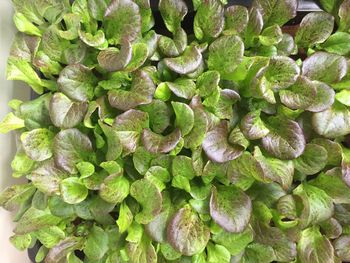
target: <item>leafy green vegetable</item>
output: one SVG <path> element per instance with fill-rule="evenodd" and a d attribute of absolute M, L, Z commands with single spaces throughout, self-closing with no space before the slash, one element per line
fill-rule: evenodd
<path fill-rule="evenodd" d="M 15 130 L 18 136 L 16 153 L 11 163 L 14 178 L 28 179 L 27 183 L 9 186 L 0 195 L 0 206 L 15 213 L 16 226 L 10 241 L 18 250 L 25 250 L 37 246 L 36 262 L 54 263 L 125 262 L 137 263 L 180 262 L 204 263 L 231 262 L 251 263 L 288 262 L 313 263 L 350 261 L 350 151 L 349 147 L 350 129 L 350 0 L 320 0 L 325 11 L 306 14 L 294 33 L 285 24 L 297 15 L 298 0 L 254 0 L 249 7 L 233 5 L 228 0 L 160 0 L 157 13 L 153 1 L 145 0 L 13 0 L 14 24 L 18 30 L 9 53 L 7 79 L 24 81 L 39 95 L 27 103 L 16 99 L 8 103 L 11 110 L 0 124 L 0 134 Z"/>

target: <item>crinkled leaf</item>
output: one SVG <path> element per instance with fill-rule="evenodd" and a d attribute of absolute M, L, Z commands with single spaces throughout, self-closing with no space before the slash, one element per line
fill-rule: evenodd
<path fill-rule="evenodd" d="M 54 136 L 54 135 L 50 130 L 43 128 L 39 129 L 36 129 L 29 132 L 26 132 L 21 135 L 21 139 L 23 147 L 25 152 L 32 160 L 37 161 L 43 161 L 50 158 L 51 157 L 53 153 L 52 148 L 53 148 L 52 143 Z"/>
<path fill-rule="evenodd" d="M 238 5 L 234 5 L 225 9 L 225 23 L 224 32 L 223 32 L 225 35 L 238 34 L 244 31 L 248 23 L 249 18 L 248 15 L 248 11 L 246 7 Z"/>
<path fill-rule="evenodd" d="M 311 56 L 306 59 L 303 63 L 302 70 L 302 74 L 312 80 L 316 80 L 330 84 L 335 82 L 339 82 L 346 74 L 348 68 L 346 59 L 344 57 L 334 54 L 323 52 L 316 52 Z"/>
<path fill-rule="evenodd" d="M 142 207 L 142 211 L 135 215 L 136 222 L 143 224 L 147 224 L 151 222 L 160 212 L 162 208 L 162 196 L 159 190 L 153 183 L 146 179 L 142 179 L 137 181 L 136 181 L 131 185 L 130 190 L 130 195 L 138 201 Z"/>
<path fill-rule="evenodd" d="M 269 119 L 269 123 L 270 133 L 265 136 L 262 140 L 262 144 L 265 150 L 266 150 L 272 155 L 281 159 L 293 159 L 299 157 L 303 152 L 305 148 L 305 138 L 302 130 L 298 123 L 294 121 L 287 119 L 283 119 L 276 117 Z"/>
<path fill-rule="evenodd" d="M 98 56 L 97 59 L 100 66 L 106 70 L 110 72 L 112 72 L 122 70 L 128 65 L 132 58 L 132 48 L 130 42 L 126 41 L 124 41 L 121 46 L 120 50 L 119 50 L 115 48 L 109 48 L 101 51 Z"/>
<path fill-rule="evenodd" d="M 73 102 L 66 96 L 62 93 L 55 93 L 52 97 L 50 103 L 49 111 L 51 120 L 53 124 L 57 127 L 66 128 L 72 128 L 80 124 L 84 117 L 87 110 L 88 106 L 86 102 Z"/>
<path fill-rule="evenodd" d="M 161 13 L 164 22 L 166 26 L 169 31 L 174 33 L 181 25 L 181 23 L 187 13 L 188 9 L 186 3 L 182 0 L 163 0 L 159 1 L 159 9 Z"/>
<path fill-rule="evenodd" d="M 350 11 L 350 1 L 348 0 L 344 0 L 341 5 L 340 5 L 338 14 L 340 18 L 339 29 L 341 31 L 348 31 L 350 28 L 350 15 L 349 17 Z"/>
<path fill-rule="evenodd" d="M 32 197 L 36 190 L 35 189 L 32 184 L 24 184 L 22 185 L 14 185 L 5 189 L 5 190 L 1 192 L 0 199 L 0 205 L 4 208 L 10 211 L 12 211 L 17 207 L 24 203 L 29 199 Z"/>
<path fill-rule="evenodd" d="M 76 250 L 82 249 L 84 242 L 82 238 L 80 237 L 67 237 L 50 250 L 45 258 L 45 263 L 51 263 L 60 262 L 61 260 L 65 260 L 66 256 L 70 253 Z"/>
<path fill-rule="evenodd" d="M 306 111 L 307 110 L 313 112 L 320 112 L 325 110 L 332 106 L 334 102 L 335 97 L 335 93 L 333 89 L 326 84 L 322 82 L 317 81 L 313 81 L 313 83 L 316 89 L 316 95 L 311 105 L 307 107 Z"/>
<path fill-rule="evenodd" d="M 117 203 L 121 203 L 129 194 L 130 184 L 128 180 L 124 177 L 122 173 L 116 173 L 118 174 L 113 174 L 105 178 L 100 187 L 99 194 L 102 199 L 110 203 L 117 204 Z"/>
<path fill-rule="evenodd" d="M 259 40 L 262 45 L 269 46 L 275 45 L 279 43 L 282 39 L 282 32 L 281 28 L 277 25 L 273 25 L 264 29 L 259 37 Z"/>
<path fill-rule="evenodd" d="M 220 125 L 215 126 L 212 130 L 208 131 L 202 145 L 204 150 L 210 160 L 221 163 L 235 159 L 241 155 L 243 151 L 243 147 L 236 145 L 230 145 L 228 141 L 228 123 L 224 121 L 219 124 Z"/>
<path fill-rule="evenodd" d="M 75 173 L 76 169 L 75 164 L 79 162 L 87 159 L 92 150 L 92 145 L 90 139 L 84 134 L 77 129 L 68 129 L 62 131 L 57 134 L 54 140 L 54 147 L 53 151 L 54 153 L 55 163 L 61 168 L 70 173 Z"/>
<path fill-rule="evenodd" d="M 348 235 L 342 235 L 334 241 L 333 246 L 334 246 L 335 254 L 343 261 L 349 261 L 350 259 L 350 254 L 349 250 L 350 246 L 350 236 Z"/>
<path fill-rule="evenodd" d="M 192 129 L 194 125 L 194 114 L 192 109 L 186 104 L 179 102 L 171 102 L 173 108 L 175 113 L 176 118 L 175 123 L 176 127 L 178 127 L 181 131 L 182 136 L 184 136 L 188 134 Z"/>
<path fill-rule="evenodd" d="M 322 173 L 315 178 L 317 179 L 312 180 L 310 183 L 326 192 L 333 200 L 334 204 L 343 203 L 350 203 L 350 199 L 349 188 L 343 180 L 341 170 L 340 168 L 334 168 L 324 173 Z"/>
<path fill-rule="evenodd" d="M 88 190 L 83 183 L 81 183 L 79 179 L 76 177 L 69 177 L 71 178 L 64 179 L 60 184 L 60 189 L 62 197 L 65 202 L 69 204 L 76 204 L 81 202 L 86 199 L 88 194 Z"/>
<path fill-rule="evenodd" d="M 312 117 L 312 125 L 314 129 L 318 134 L 323 136 L 327 138 L 334 138 L 348 134 L 350 131 L 350 111 L 346 106 L 339 103 L 334 103 L 333 106 L 326 110 L 321 112 L 314 113 Z"/>
<path fill-rule="evenodd" d="M 269 129 L 265 126 L 264 122 L 261 120 L 260 115 L 260 110 L 256 110 L 258 111 L 253 111 L 249 113 L 242 118 L 240 126 L 242 132 L 248 139 L 253 140 L 259 139 L 264 137 L 269 133 Z"/>
<path fill-rule="evenodd" d="M 233 186 L 228 187 L 219 187 L 218 189 L 214 187 L 212 190 L 210 201 L 210 214 L 214 221 L 218 224 L 224 229 L 229 232 L 238 233 L 243 231 L 246 227 L 250 219 L 250 215 L 252 210 L 251 200 L 243 191 Z"/>
<path fill-rule="evenodd" d="M 107 253 L 108 249 L 108 234 L 101 228 L 95 225 L 91 228 L 91 229 L 88 236 L 87 237 L 86 242 L 84 248 L 84 252 L 88 259 L 91 260 L 98 260 L 102 258 Z"/>
<path fill-rule="evenodd" d="M 296 16 L 298 4 L 296 0 L 255 0 L 253 6 L 257 8 L 261 13 L 263 17 L 264 23 L 267 27 L 274 24 L 277 24 L 281 26 Z"/>
<path fill-rule="evenodd" d="M 323 42 L 328 39 L 331 34 L 333 30 L 334 24 L 334 17 L 330 14 L 323 12 L 313 12 L 306 15 L 301 22 L 298 30 L 296 34 L 295 39 L 297 45 L 303 47 L 310 47 Z"/>
<path fill-rule="evenodd" d="M 60 223 L 62 219 L 53 215 L 47 210 L 39 210 L 32 207 L 26 211 L 18 222 L 16 227 L 13 231 L 17 234 L 24 234 L 28 233 L 47 227 L 56 225 Z"/>
<path fill-rule="evenodd" d="M 228 78 L 230 74 L 232 74 L 242 60 L 244 51 L 244 45 L 241 39 L 237 36 L 222 36 L 214 41 L 210 46 L 209 49 L 208 67 L 212 70 L 217 70 L 223 78 Z"/>
<path fill-rule="evenodd" d="M 137 4 L 130 0 L 112 0 L 110 4 L 107 8 L 105 12 L 104 19 L 104 25 L 106 36 L 110 44 L 119 44 L 122 40 L 126 40 L 132 43 L 138 37 L 141 32 L 141 20 L 140 9 Z"/>
<path fill-rule="evenodd" d="M 166 83 L 169 89 L 177 96 L 181 98 L 190 99 L 195 95 L 196 89 L 196 85 L 192 80 L 183 78 L 179 78 L 181 79 L 177 79 L 173 82 L 168 82 Z"/>
<path fill-rule="evenodd" d="M 334 250 L 332 245 L 330 241 L 324 236 L 320 232 L 318 226 L 313 226 L 302 231 L 298 244 L 298 253 L 299 259 L 301 263 L 314 262 L 320 262 L 329 263 L 334 262 Z"/>
<path fill-rule="evenodd" d="M 324 168 L 326 164 L 328 156 L 328 154 L 325 148 L 319 145 L 310 143 L 311 144 L 307 144 L 303 153 L 303 154 L 293 161 L 296 169 L 297 170 L 303 174 L 308 175 L 316 174 Z"/>
<path fill-rule="evenodd" d="M 321 189 L 316 187 L 309 184 L 303 183 L 293 190 L 293 194 L 301 198 L 303 206 L 300 216 L 300 226 L 305 227 L 319 223 L 330 218 L 334 212 L 334 208 L 333 203 L 331 197 L 326 194 L 326 192 Z"/>
<path fill-rule="evenodd" d="M 127 245 L 127 252 L 131 263 L 146 262 L 152 263 L 156 263 L 157 261 L 157 254 L 155 249 L 151 242 L 147 237 L 143 237 L 141 241 L 136 243 L 130 242 Z"/>
<path fill-rule="evenodd" d="M 146 44 L 144 43 L 136 43 L 132 45 L 132 57 L 125 70 L 131 72 L 136 70 L 141 67 L 145 63 L 147 58 L 148 58 L 148 48 Z"/>
<path fill-rule="evenodd" d="M 187 74 L 195 71 L 200 65 L 202 61 L 202 55 L 196 46 L 192 45 L 194 46 L 191 46 L 187 47 L 183 54 L 178 57 L 174 58 L 165 58 L 164 61 L 165 65 L 170 69 L 175 72 L 181 74 Z"/>
<path fill-rule="evenodd" d="M 224 22 L 225 24 L 224 15 L 224 9 L 222 5 L 219 0 L 208 0 L 206 1 L 202 1 L 197 10 L 194 20 L 194 32 L 197 39 L 202 40 L 206 40 L 212 38 L 218 37 L 224 28 Z"/>
<path fill-rule="evenodd" d="M 59 77 L 57 81 L 60 89 L 63 93 L 69 97 L 74 100 L 80 101 L 82 102 L 87 101 L 92 99 L 94 95 L 94 90 L 97 80 L 93 73 L 88 68 L 83 65 L 79 64 L 71 65 L 64 68 L 61 72 Z"/>
<path fill-rule="evenodd" d="M 179 210 L 170 221 L 168 225 L 167 231 L 167 235 L 168 241 L 172 247 L 184 255 L 189 256 L 195 255 L 200 252 L 205 248 L 210 237 L 210 233 L 209 229 L 202 221 L 195 212 L 192 211 L 190 207 L 186 206 L 186 207 Z"/>
<path fill-rule="evenodd" d="M 154 153 L 167 153 L 174 149 L 180 140 L 181 138 L 181 133 L 180 129 L 176 128 L 171 134 L 165 136 L 155 133 L 148 129 L 144 129 L 142 133 L 142 141 L 144 146 L 149 152 Z"/>
<path fill-rule="evenodd" d="M 25 126 L 25 121 L 22 119 L 18 117 L 11 112 L 9 112 L 1 122 L 0 125 L 0 133 L 7 133 L 13 130 L 14 130 L 26 127 Z"/>
<path fill-rule="evenodd" d="M 155 90 L 155 86 L 152 79 L 146 72 L 141 70 L 136 72 L 132 82 L 130 90 L 113 90 L 108 93 L 108 97 L 110 105 L 115 108 L 125 111 L 134 108 L 139 105 L 148 104 L 152 102 L 152 98 Z"/>

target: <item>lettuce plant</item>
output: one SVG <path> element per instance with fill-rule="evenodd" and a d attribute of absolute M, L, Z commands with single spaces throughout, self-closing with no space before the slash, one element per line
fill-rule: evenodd
<path fill-rule="evenodd" d="M 56 263 L 98 262 L 105 263 L 125 262 L 140 263 L 173 262 L 232 262 L 259 263 L 272 262 L 329 263 L 350 261 L 350 150 L 346 145 L 350 131 L 350 1 L 320 1 L 327 12 L 308 13 L 302 20 L 295 36 L 285 33 L 282 26 L 297 15 L 297 0 L 255 0 L 249 10 L 242 6 L 225 6 L 226 0 L 192 0 L 195 11 L 193 27 L 181 28 L 190 7 L 182 0 L 161 0 L 158 5 L 163 22 L 154 18 L 149 0 L 12 0 L 15 10 L 14 21 L 19 31 L 11 48 L 7 71 L 8 79 L 25 81 L 39 96 L 26 102 L 12 100 L 8 105 L 13 109 L 0 124 L 0 132 L 18 131 L 18 150 L 11 164 L 14 178 L 25 177 L 29 183 L 10 186 L 0 196 L 0 205 L 9 210 L 18 209 L 14 219 L 17 223 L 10 241 L 21 251 L 39 244 L 35 262 Z"/>

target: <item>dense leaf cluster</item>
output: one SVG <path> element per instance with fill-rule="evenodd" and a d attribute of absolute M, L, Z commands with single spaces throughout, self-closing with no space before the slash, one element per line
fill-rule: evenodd
<path fill-rule="evenodd" d="M 40 243 L 36 261 L 50 263 L 104 262 L 109 263 L 123 262 L 142 263 L 168 262 L 219 263 L 229 262 L 262 263 L 269 262 L 332 263 L 350 260 L 350 149 L 343 145 L 350 130 L 350 1 L 321 1 L 327 12 L 310 13 L 304 17 L 295 36 L 283 32 L 282 26 L 296 15 L 297 0 L 255 0 L 250 9 L 240 6 L 225 7 L 226 0 L 193 0 L 195 12 L 193 28 L 181 28 L 189 8 L 183 0 L 160 0 L 159 7 L 168 34 L 153 31 L 155 22 L 148 0 L 12 0 L 15 10 L 14 21 L 19 31 L 14 41 L 8 62 L 8 79 L 25 81 L 40 97 L 28 102 L 14 100 L 9 103 L 13 110 L 0 125 L 0 132 L 18 130 L 18 150 L 12 162 L 13 177 L 27 177 L 29 183 L 11 186 L 0 195 L 0 205 L 9 210 L 19 209 L 14 219 L 17 223 L 11 242 L 21 251 Z M 85 256 L 79 260 L 75 252 L 81 250 Z"/>

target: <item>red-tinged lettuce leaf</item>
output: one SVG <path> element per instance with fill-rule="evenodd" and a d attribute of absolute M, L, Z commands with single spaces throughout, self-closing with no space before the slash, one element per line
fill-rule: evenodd
<path fill-rule="evenodd" d="M 247 246 L 244 252 L 243 258 L 243 262 L 253 262 L 268 263 L 275 260 L 276 258 L 274 254 L 273 248 L 270 246 L 254 242 L 253 242 Z"/>
<path fill-rule="evenodd" d="M 334 138 L 345 135 L 350 133 L 350 111 L 346 106 L 336 102 L 332 106 L 332 107 L 324 111 L 320 112 L 314 113 L 312 117 L 312 125 L 315 132 L 327 138 Z"/>
<path fill-rule="evenodd" d="M 325 83 L 317 81 L 313 81 L 313 83 L 316 89 L 316 95 L 311 105 L 307 107 L 306 111 L 307 110 L 313 112 L 320 112 L 325 110 L 332 106 L 335 100 L 335 91 Z"/>
<path fill-rule="evenodd" d="M 287 33 L 283 33 L 282 38 L 282 39 L 276 46 L 278 55 L 288 56 L 296 53 L 297 51 L 297 47 L 295 43 L 294 39 L 291 35 Z"/>
<path fill-rule="evenodd" d="M 338 166 L 339 166 L 342 160 L 342 149 L 340 144 L 331 140 L 323 138 L 316 138 L 311 141 L 311 143 L 319 145 L 326 149 L 328 158 L 327 159 L 327 165 Z"/>
<path fill-rule="evenodd" d="M 298 2 L 295 0 L 254 0 L 253 7 L 257 8 L 262 14 L 265 27 L 270 26 L 276 24 L 281 26 L 296 16 L 297 12 Z"/>
<path fill-rule="evenodd" d="M 188 256 L 192 256 L 204 250 L 209 240 L 210 236 L 210 231 L 209 229 L 198 216 L 188 205 L 178 211 L 170 221 L 167 228 L 167 238 L 169 243 L 174 249 L 178 251 L 182 254 Z"/>
<path fill-rule="evenodd" d="M 16 208 L 24 203 L 29 199 L 32 197 L 35 192 L 36 191 L 34 185 L 29 183 L 29 184 L 18 185 L 14 185 L 5 189 L 5 190 L 1 192 L 0 197 L 0 206 L 1 206 L 7 210 L 12 211 L 16 209 Z"/>
<path fill-rule="evenodd" d="M 237 255 L 244 250 L 244 249 L 247 245 L 253 241 L 253 233 L 252 229 L 249 225 L 243 232 L 239 233 L 232 233 L 225 231 L 220 231 L 219 233 L 215 233 L 212 237 L 212 240 L 217 244 L 219 244 L 225 247 L 231 254 L 232 255 Z"/>
<path fill-rule="evenodd" d="M 131 263 L 137 263 L 141 262 L 154 263 L 158 262 L 157 259 L 157 253 L 151 241 L 145 236 L 143 236 L 140 242 L 137 243 L 133 242 L 128 242 L 126 247 L 128 256 Z"/>
<path fill-rule="evenodd" d="M 122 40 L 126 40 L 131 43 L 138 38 L 141 32 L 141 20 L 140 9 L 137 4 L 130 0 L 113 0 L 107 8 L 104 17 L 104 25 L 106 36 L 110 44 L 120 44 Z"/>
<path fill-rule="evenodd" d="M 249 19 L 247 27 L 245 33 L 245 44 L 248 48 L 249 47 L 253 46 L 256 38 L 261 32 L 263 28 L 263 18 L 261 13 L 257 8 L 253 6 L 250 10 L 249 13 Z"/>
<path fill-rule="evenodd" d="M 139 108 L 143 111 L 148 113 L 150 121 L 150 128 L 156 133 L 162 133 L 170 124 L 170 120 L 171 114 L 170 107 L 164 102 L 160 100 L 151 100 L 153 101 L 149 104 L 145 105 L 140 105 Z"/>
<path fill-rule="evenodd" d="M 235 116 L 234 117 L 234 112 L 233 105 L 238 101 L 241 99 L 239 94 L 235 91 L 230 89 L 222 89 L 224 90 L 220 90 L 219 98 L 217 103 L 214 109 L 214 113 L 218 118 L 232 120 Z"/>
<path fill-rule="evenodd" d="M 345 235 L 345 234 L 334 240 L 333 244 L 335 252 L 335 253 L 343 262 L 350 261 L 350 235 Z"/>
<path fill-rule="evenodd" d="M 278 25 L 274 25 L 264 29 L 259 37 L 259 42 L 263 45 L 267 47 L 271 46 L 276 45 L 281 41 L 283 36 L 281 35 L 283 34 L 281 29 Z"/>
<path fill-rule="evenodd" d="M 185 31 L 180 27 L 175 31 L 173 35 L 173 39 L 170 38 L 165 36 L 160 36 L 159 39 L 158 43 L 158 47 L 161 53 L 166 57 L 176 57 L 183 53 L 187 46 L 187 35 Z"/>
<path fill-rule="evenodd" d="M 109 203 L 116 204 L 121 203 L 129 194 L 130 182 L 123 176 L 123 172 L 120 173 L 112 174 L 104 179 L 103 182 L 100 187 L 99 194 L 102 199 Z"/>
<path fill-rule="evenodd" d="M 243 191 L 238 188 L 234 186 L 230 186 L 226 187 L 213 187 L 210 199 L 210 214 L 213 220 L 225 230 L 229 232 L 238 233 L 242 232 L 247 226 L 249 222 L 252 210 L 252 206 L 250 198 Z"/>
<path fill-rule="evenodd" d="M 136 181 L 131 185 L 130 190 L 130 194 L 142 207 L 142 211 L 135 215 L 135 219 L 137 223 L 143 224 L 147 224 L 151 222 L 161 211 L 162 207 L 162 196 L 159 190 L 150 180 L 146 179 L 143 179 Z"/>
<path fill-rule="evenodd" d="M 52 157 L 53 153 L 53 147 L 52 142 L 54 137 L 54 133 L 47 129 L 43 128 L 39 128 L 28 132 L 22 133 L 21 138 L 23 148 L 26 154 L 30 158 L 35 161 L 43 161 L 48 159 Z"/>
<path fill-rule="evenodd" d="M 202 61 L 202 55 L 197 47 L 193 45 L 186 48 L 184 52 L 181 56 L 174 58 L 165 58 L 164 61 L 165 65 L 170 69 L 175 72 L 181 74 L 186 74 L 194 72 L 200 65 Z"/>
<path fill-rule="evenodd" d="M 293 59 L 283 56 L 277 56 L 270 59 L 270 63 L 265 70 L 261 70 L 260 73 L 262 76 L 257 75 L 266 79 L 266 84 L 268 89 L 277 90 L 286 88 L 294 83 L 297 79 L 300 72 L 300 69 Z"/>
<path fill-rule="evenodd" d="M 345 57 L 334 54 L 323 52 L 316 52 L 311 56 L 306 59 L 303 63 L 302 70 L 302 74 L 312 80 L 316 80 L 330 84 L 338 82 L 346 75 L 347 70 L 348 66 Z"/>
<path fill-rule="evenodd" d="M 118 136 L 117 132 L 114 128 L 99 121 L 99 125 L 107 139 L 107 146 L 106 159 L 107 161 L 111 161 L 117 159 L 122 153 L 123 148 L 122 147 L 119 136 Z"/>
<path fill-rule="evenodd" d="M 350 202 L 350 188 L 343 180 L 341 168 L 337 167 L 327 171 L 326 173 L 322 173 L 315 178 L 314 180 L 310 181 L 310 184 L 319 188 L 326 192 L 333 200 L 334 204 L 342 204 L 340 203 L 349 204 Z"/>
<path fill-rule="evenodd" d="M 152 240 L 157 242 L 162 243 L 166 241 L 166 230 L 168 222 L 173 213 L 174 208 L 172 206 L 169 193 L 163 191 L 162 196 L 163 202 L 162 206 L 162 210 L 160 212 L 151 222 L 146 225 L 145 226 L 145 230 L 148 235 L 152 238 Z"/>
<path fill-rule="evenodd" d="M 311 143 L 307 144 L 303 153 L 303 154 L 294 160 L 293 161 L 295 168 L 301 173 L 307 175 L 311 175 L 315 174 L 319 172 L 326 166 L 328 155 L 327 150 L 323 147 L 319 145 Z"/>
<path fill-rule="evenodd" d="M 175 33 L 181 25 L 181 23 L 188 11 L 187 5 L 186 5 L 185 1 L 181 0 L 160 0 L 159 3 L 159 9 L 164 22 L 166 26 L 169 31 Z"/>
<path fill-rule="evenodd" d="M 59 184 L 61 180 L 67 177 L 67 173 L 57 167 L 53 159 L 51 159 L 41 163 L 38 167 L 31 172 L 31 174 L 27 176 L 32 182 L 35 187 L 40 191 L 48 196 L 57 195 L 60 193 Z"/>
<path fill-rule="evenodd" d="M 46 227 L 58 225 L 62 220 L 62 218 L 52 215 L 48 210 L 40 210 L 33 207 L 31 207 L 26 211 L 17 223 L 16 227 L 13 231 L 17 234 L 25 234 L 39 230 Z"/>
<path fill-rule="evenodd" d="M 84 134 L 77 129 L 66 129 L 68 130 L 63 130 L 57 134 L 54 140 L 54 144 L 53 149 L 55 162 L 58 167 L 72 174 L 77 172 L 75 165 L 76 164 L 81 161 L 87 160 L 92 151 L 92 145 L 89 137 Z"/>
<path fill-rule="evenodd" d="M 287 119 L 283 119 L 278 117 L 274 117 L 269 119 L 269 125 L 270 133 L 263 138 L 262 139 L 262 144 L 264 149 L 274 156 L 281 159 L 294 159 L 300 156 L 304 151 L 306 142 L 304 136 L 303 132 L 301 128 L 297 122 Z"/>
<path fill-rule="evenodd" d="M 240 156 L 243 152 L 243 147 L 236 145 L 230 145 L 228 141 L 228 122 L 222 121 L 219 125 L 215 126 L 212 130 L 208 131 L 202 145 L 204 151 L 210 160 L 221 163 L 229 161 L 235 159 Z"/>
<path fill-rule="evenodd" d="M 132 45 L 132 58 L 125 69 L 126 71 L 131 72 L 135 71 L 143 65 L 148 57 L 148 48 L 146 44 L 144 43 L 136 43 Z"/>
<path fill-rule="evenodd" d="M 189 134 L 184 137 L 184 139 L 185 145 L 184 143 L 185 148 L 195 148 L 201 145 L 206 135 L 207 130 L 209 122 L 208 119 L 206 112 L 205 112 L 200 99 L 198 96 L 194 96 L 190 104 L 191 109 L 192 108 L 194 115 L 194 123 L 193 128 Z"/>
<path fill-rule="evenodd" d="M 209 47 L 209 51 L 208 66 L 210 70 L 217 70 L 220 74 L 222 78 L 229 78 L 230 74 L 232 74 L 237 67 L 241 62 L 243 58 L 244 49 L 244 45 L 240 37 L 236 36 L 222 36 L 214 41 Z"/>
<path fill-rule="evenodd" d="M 344 182 L 350 187 L 350 151 L 349 149 L 344 147 L 342 150 L 342 157 L 341 166 L 343 178 Z"/>
<path fill-rule="evenodd" d="M 198 40 L 206 40 L 218 37 L 224 28 L 224 9 L 222 3 L 218 0 L 205 0 L 207 1 L 202 1 L 197 10 L 194 20 L 194 31 L 195 35 Z"/>
<path fill-rule="evenodd" d="M 71 204 L 76 204 L 80 203 L 86 199 L 88 195 L 88 190 L 82 182 L 81 183 L 78 177 L 70 177 L 65 179 L 60 182 L 60 190 L 62 198 L 66 203 Z"/>
<path fill-rule="evenodd" d="M 171 102 L 173 108 L 175 113 L 176 118 L 175 122 L 175 126 L 178 127 L 181 131 L 182 136 L 184 136 L 188 134 L 192 129 L 194 125 L 194 113 L 192 109 L 187 104 L 179 102 Z"/>
<path fill-rule="evenodd" d="M 173 150 L 179 142 L 181 138 L 181 132 L 178 128 L 168 135 L 165 136 L 155 133 L 148 129 L 144 129 L 142 133 L 142 141 L 144 146 L 149 152 L 154 153 L 167 153 Z"/>
<path fill-rule="evenodd" d="M 20 32 L 16 34 L 16 35 L 10 50 L 10 57 L 23 59 L 22 60 L 22 61 L 31 62 L 32 58 L 35 54 L 36 53 L 40 43 L 40 38 L 35 36 L 29 36 Z"/>
<path fill-rule="evenodd" d="M 196 86 L 198 90 L 198 94 L 202 97 L 206 97 L 210 95 L 217 90 L 220 80 L 220 75 L 218 71 L 206 71 L 198 77 L 196 82 Z"/>
<path fill-rule="evenodd" d="M 331 218 L 325 221 L 320 224 L 322 230 L 326 237 L 330 239 L 335 239 L 339 237 L 342 233 L 343 230 L 342 227 L 338 221 L 334 218 Z"/>
<path fill-rule="evenodd" d="M 334 250 L 332 245 L 330 241 L 324 236 L 320 232 L 318 226 L 313 226 L 302 231 L 298 244 L 297 249 L 298 247 L 298 257 L 301 263 L 318 262 L 331 263 L 335 262 L 334 259 Z"/>
<path fill-rule="evenodd" d="M 132 48 L 130 42 L 126 41 L 122 42 L 120 50 L 116 48 L 108 48 L 103 50 L 98 54 L 97 59 L 100 66 L 104 69 L 110 72 L 118 71 L 122 70 L 128 65 L 132 58 Z"/>
<path fill-rule="evenodd" d="M 340 19 L 339 26 L 339 30 L 342 31 L 347 32 L 350 28 L 350 15 L 349 17 L 350 11 L 350 1 L 348 0 L 344 0 L 341 5 L 340 5 L 338 14 Z"/>
<path fill-rule="evenodd" d="M 50 249 L 48 253 L 45 258 L 45 263 L 54 263 L 59 262 L 66 259 L 67 255 L 76 250 L 81 250 L 84 244 L 84 239 L 80 237 L 68 237 L 58 243 L 57 245 Z"/>
<path fill-rule="evenodd" d="M 258 147 L 255 147 L 253 156 L 259 165 L 261 169 L 262 173 L 257 173 L 255 177 L 256 180 L 264 182 L 268 182 L 273 181 L 278 183 L 284 190 L 288 190 L 292 184 L 294 172 L 294 166 L 292 161 L 285 160 L 281 160 L 274 158 L 264 156 Z"/>
<path fill-rule="evenodd" d="M 87 1 L 89 12 L 89 14 L 95 19 L 99 21 L 103 21 L 104 15 L 107 8 L 111 1 L 112 0 L 89 0 Z"/>
<path fill-rule="evenodd" d="M 192 80 L 184 78 L 180 78 L 178 79 L 177 79 L 173 82 L 166 82 L 166 83 L 168 87 L 177 97 L 187 99 L 192 99 L 196 92 L 196 85 Z"/>
<path fill-rule="evenodd" d="M 313 104 L 316 94 L 317 94 L 317 90 L 313 82 L 306 78 L 307 77 L 300 76 L 293 85 L 283 90 L 279 91 L 279 95 L 282 103 L 292 110 L 298 109 L 306 109 Z"/>
<path fill-rule="evenodd" d="M 113 127 L 114 127 L 116 131 L 132 131 L 141 132 L 144 128 L 148 128 L 149 126 L 149 117 L 148 113 L 142 111 L 131 109 L 121 114 L 116 117 L 113 123 Z"/>
<path fill-rule="evenodd" d="M 104 257 L 108 250 L 108 236 L 107 232 L 102 229 L 102 228 L 95 225 L 90 229 L 90 231 L 88 235 L 84 246 L 84 250 L 83 250 L 86 256 L 89 260 L 99 260 Z"/>
<path fill-rule="evenodd" d="M 301 22 L 298 30 L 295 37 L 296 44 L 301 47 L 311 47 L 316 44 L 323 43 L 331 34 L 333 30 L 334 24 L 334 18 L 332 15 L 325 12 L 313 12 L 306 15 Z"/>
<path fill-rule="evenodd" d="M 150 76 L 145 71 L 141 70 L 135 73 L 133 79 L 130 90 L 121 90 L 121 89 L 109 91 L 108 96 L 109 101 L 111 106 L 120 110 L 126 111 L 130 109 L 134 108 L 139 105 L 148 104 L 152 102 L 152 98 L 155 90 L 155 86 Z"/>
<path fill-rule="evenodd" d="M 81 64 L 72 64 L 74 65 L 69 65 L 62 70 L 57 81 L 60 91 L 66 95 L 71 99 L 83 102 L 93 99 L 95 86 L 97 83 L 97 79 L 94 75 L 90 69 Z"/>
<path fill-rule="evenodd" d="M 245 30 L 248 23 L 249 17 L 248 10 L 246 7 L 238 5 L 234 5 L 225 9 L 225 23 L 224 32 L 222 32 L 226 35 L 233 35 L 238 34 L 244 31 Z"/>
<path fill-rule="evenodd" d="M 253 140 L 260 139 L 264 137 L 269 133 L 269 129 L 265 126 L 264 122 L 261 120 L 260 115 L 260 110 L 255 110 L 257 111 L 252 111 L 243 117 L 240 124 L 241 130 L 245 137 L 249 139 L 249 140 Z"/>
<path fill-rule="evenodd" d="M 52 97 L 50 101 L 49 111 L 51 120 L 53 124 L 57 127 L 63 128 L 65 129 L 72 128 L 80 124 L 84 117 L 87 110 L 88 106 L 86 102 L 74 102 L 62 93 L 55 93 Z"/>
<path fill-rule="evenodd" d="M 326 194 L 326 192 L 321 189 L 306 183 L 303 183 L 293 190 L 294 195 L 300 198 L 298 201 L 302 201 L 303 207 L 299 217 L 300 221 L 300 227 L 304 228 L 313 225 L 317 224 L 325 220 L 329 219 L 333 215 L 334 209 L 333 201 L 331 197 Z"/>

